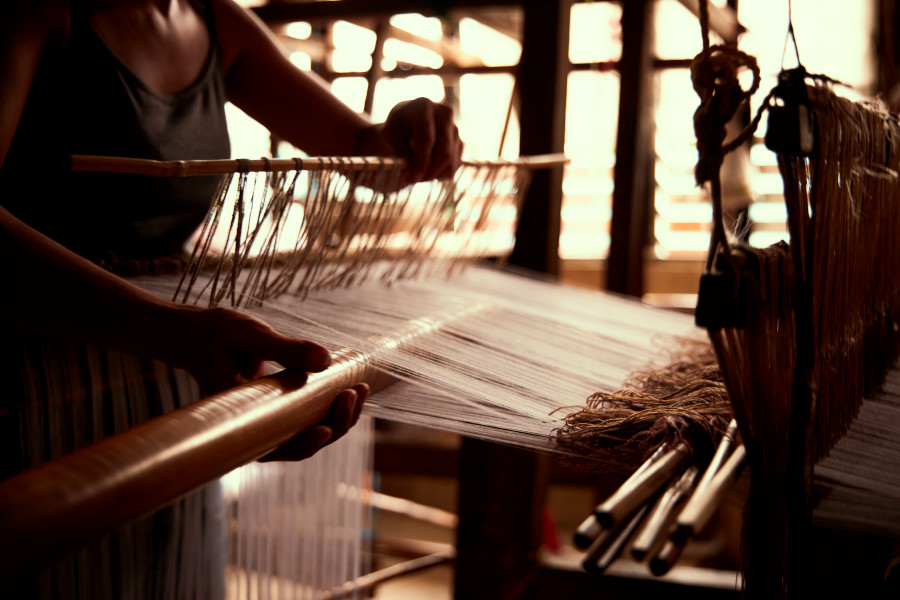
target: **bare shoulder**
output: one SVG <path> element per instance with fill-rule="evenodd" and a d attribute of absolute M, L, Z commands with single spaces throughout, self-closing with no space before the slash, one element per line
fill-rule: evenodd
<path fill-rule="evenodd" d="M 261 51 L 277 51 L 277 46 L 265 24 L 251 11 L 240 6 L 232 0 L 211 0 L 216 23 L 219 44 L 223 55 L 223 61 L 226 70 L 239 59 L 249 53 L 255 53 Z"/>
<path fill-rule="evenodd" d="M 71 6 L 69 0 L 48 0 L 37 2 L 30 0 L 6 0 L 0 3 L 0 41 L 0 47 L 7 51 L 12 48 L 22 49 L 23 45 L 39 50 L 43 53 L 58 51 L 65 43 L 69 34 Z"/>

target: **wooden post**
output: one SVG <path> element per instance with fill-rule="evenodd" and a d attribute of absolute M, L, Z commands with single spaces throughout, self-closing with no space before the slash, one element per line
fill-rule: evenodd
<path fill-rule="evenodd" d="M 652 78 L 650 44 L 650 30 L 651 3 L 647 0 L 630 0 L 623 3 L 622 30 L 623 41 L 622 56 L 619 66 L 620 80 L 620 95 L 611 230 L 611 239 L 608 260 L 607 288 L 611 291 L 637 296 L 643 293 L 643 256 L 648 238 L 654 188 L 651 100 Z"/>
<path fill-rule="evenodd" d="M 372 64 L 366 75 L 367 85 L 363 111 L 368 115 L 372 112 L 375 89 L 377 82 L 383 77 L 382 61 L 384 57 L 384 45 L 388 35 L 388 23 L 386 19 L 379 17 L 375 24 L 375 32 L 376 38 L 375 47 L 372 56 Z"/>
<path fill-rule="evenodd" d="M 542 540 L 542 523 L 548 466 L 547 456 L 482 441 L 464 439 L 460 455 L 460 522 L 458 531 L 455 597 L 461 600 L 502 600 L 522 597 L 538 569 L 537 552 Z M 566 81 L 569 68 L 567 51 L 571 0 L 524 3 L 523 49 L 518 72 L 521 124 L 520 154 L 531 155 L 563 151 Z M 559 273 L 558 247 L 562 190 L 562 166 L 535 172 L 523 209 L 511 262 L 516 265 L 553 274 Z"/>
<path fill-rule="evenodd" d="M 520 100 L 520 155 L 527 155 L 563 152 L 564 147 L 567 77 L 571 68 L 568 58 L 569 18 L 572 2 L 568 0 L 548 2 L 523 3 L 523 44 L 516 84 Z M 555 275 L 559 273 L 558 249 L 562 198 L 562 166 L 535 174 L 522 208 L 515 247 L 510 259 L 511 263 Z"/>

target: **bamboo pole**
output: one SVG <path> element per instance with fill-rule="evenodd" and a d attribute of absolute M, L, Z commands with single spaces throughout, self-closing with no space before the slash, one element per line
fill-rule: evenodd
<path fill-rule="evenodd" d="M 401 159 L 374 157 L 342 157 L 326 158 L 322 157 L 283 159 L 231 159 L 163 161 L 158 160 L 109 156 L 70 155 L 68 167 L 71 171 L 126 174 L 160 177 L 178 177 L 229 174 L 243 172 L 267 171 L 272 172 L 299 170 L 315 171 L 339 168 L 356 171 L 373 170 L 385 167 L 402 166 L 405 162 Z"/>
<path fill-rule="evenodd" d="M 315 171 L 337 168 L 355 171 L 364 171 L 395 167 L 402 168 L 405 164 L 404 159 L 385 157 L 314 157 L 283 159 L 233 159 L 165 161 L 146 159 L 104 156 L 71 155 L 68 160 L 68 167 L 71 171 L 127 174 L 160 177 L 176 177 L 230 174 L 240 172 L 268 171 L 273 172 L 300 170 Z M 567 159 L 562 154 L 546 154 L 519 158 L 514 161 L 464 161 L 463 166 L 480 167 L 494 165 L 522 166 L 530 169 L 545 168 L 567 164 Z"/>
<path fill-rule="evenodd" d="M 286 371 L 253 381 L 209 397 L 0 482 L 0 577 L 12 578 L 108 532 L 155 511 L 237 467 L 257 459 L 324 419 L 337 393 L 365 380 L 376 390 L 394 381 L 391 377 L 373 368 L 370 355 L 346 351 L 335 357 L 332 366 L 324 372 L 310 375 Z"/>

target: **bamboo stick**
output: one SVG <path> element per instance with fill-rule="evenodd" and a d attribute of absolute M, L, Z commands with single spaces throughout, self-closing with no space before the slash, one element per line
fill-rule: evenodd
<path fill-rule="evenodd" d="M 635 536 L 631 550 L 635 559 L 642 560 L 648 557 L 652 559 L 663 545 L 676 518 L 679 511 L 687 500 L 698 478 L 698 469 L 695 465 L 685 471 L 678 479 L 673 482 L 649 512 L 640 530 Z"/>
<path fill-rule="evenodd" d="M 377 170 L 381 168 L 404 167 L 404 159 L 385 157 L 312 157 L 284 159 L 231 159 L 163 161 L 157 160 L 107 156 L 71 155 L 68 160 L 68 168 L 73 171 L 127 174 L 160 177 L 176 177 L 230 174 L 240 172 L 268 171 L 273 172 L 300 170 L 315 171 L 336 168 L 353 171 Z M 519 158 L 514 161 L 465 161 L 462 165 L 477 167 L 499 164 L 520 165 L 533 169 L 561 166 L 569 162 L 562 154 L 547 154 Z"/>
<path fill-rule="evenodd" d="M 689 457 L 689 452 L 685 444 L 680 444 L 656 461 L 648 468 L 644 470 L 636 477 L 631 478 L 624 484 L 609 498 L 595 508 L 595 515 L 601 525 L 605 527 L 612 527 L 624 520 L 661 489 L 682 467 Z"/>
<path fill-rule="evenodd" d="M 402 159 L 371 157 L 300 158 L 286 159 L 232 159 L 163 161 L 157 160 L 108 156 L 70 155 L 68 167 L 71 171 L 127 174 L 160 177 L 176 177 L 229 174 L 241 172 L 267 171 L 274 172 L 298 170 L 315 171 L 340 167 L 345 170 L 362 171 L 397 166 L 402 167 L 404 163 Z"/>
<path fill-rule="evenodd" d="M 683 543 L 689 537 L 698 535 L 709 521 L 730 487 L 738 477 L 745 463 L 746 453 L 746 447 L 742 444 L 736 448 L 724 465 L 704 488 L 698 490 L 690 499 L 678 517 L 676 530 L 673 534 L 673 538 L 676 542 Z"/>

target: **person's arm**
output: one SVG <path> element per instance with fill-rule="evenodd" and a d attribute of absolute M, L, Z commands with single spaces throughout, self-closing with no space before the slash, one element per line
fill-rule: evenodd
<path fill-rule="evenodd" d="M 217 30 L 226 73 L 226 88 L 229 100 L 274 132 L 296 146 L 313 155 L 361 155 L 400 156 L 410 161 L 409 178 L 413 181 L 449 176 L 459 165 L 462 147 L 451 109 L 423 98 L 399 104 L 383 124 L 373 124 L 337 99 L 315 75 L 301 70 L 291 63 L 264 24 L 251 13 L 228 0 L 216 0 L 214 4 Z"/>
<path fill-rule="evenodd" d="M 68 34 L 68 19 L 59 2 L 34 3 L 27 0 L 11 0 L 0 4 L 0 108 L 0 166 L 4 163 L 26 103 L 28 95 L 42 60 L 61 46 Z"/>
<path fill-rule="evenodd" d="M 16 219 L 2 205 L 3 197 L 0 189 L 0 278 L 4 283 L 0 298 L 0 322 L 161 360 L 190 371 L 206 394 L 219 391 L 256 375 L 264 361 L 274 360 L 286 367 L 308 372 L 324 370 L 331 358 L 321 345 L 285 337 L 257 319 L 226 309 L 200 309 L 162 300 L 94 265 Z M 35 3 L 15 0 L 0 6 L 0 119 L 0 166 L 5 160 L 30 90 L 43 58 L 60 46 L 67 35 L 68 22 L 65 13 L 56 10 L 56 3 Z M 328 421 L 284 446 L 276 456 L 283 458 L 303 458 L 328 441 L 336 439 L 354 423 L 368 394 L 368 386 L 359 385 L 338 395 Z"/>
<path fill-rule="evenodd" d="M 189 371 L 197 380 L 205 394 L 226 389 L 258 375 L 265 361 L 275 361 L 288 368 L 309 372 L 321 371 L 331 363 L 328 351 L 320 345 L 282 335 L 263 322 L 244 314 L 227 309 L 201 309 L 160 299 L 89 262 L 28 227 L 0 206 L 0 280 L 6 282 L 6 291 L 0 295 L 0 320 L 59 337 L 78 340 L 125 352 L 158 359 Z M 340 437 L 357 421 L 370 390 L 364 383 L 338 394 L 326 421 L 276 450 L 268 460 L 298 460 L 309 456 L 322 446 Z"/>

